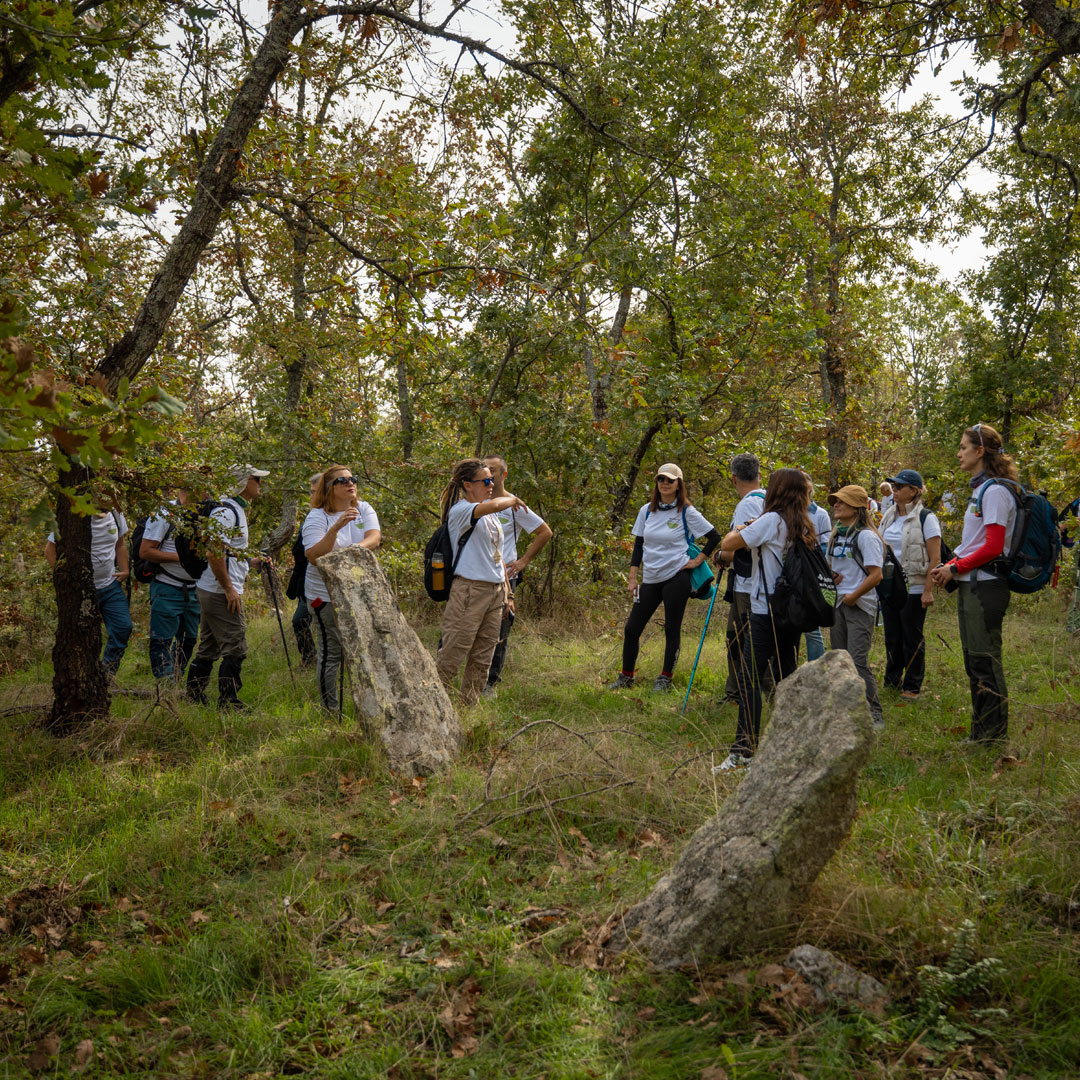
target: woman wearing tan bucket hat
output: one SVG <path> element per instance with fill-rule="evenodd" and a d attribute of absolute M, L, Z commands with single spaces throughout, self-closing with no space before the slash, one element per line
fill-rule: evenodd
<path fill-rule="evenodd" d="M 846 485 L 828 496 L 836 523 L 829 544 L 829 560 L 837 585 L 835 622 L 830 631 L 830 648 L 848 651 L 866 687 L 866 695 L 875 728 L 884 728 L 884 720 L 875 677 L 869 666 L 869 653 L 873 635 L 878 601 L 875 589 L 882 579 L 884 544 L 871 520 L 868 493 L 860 485 Z"/>

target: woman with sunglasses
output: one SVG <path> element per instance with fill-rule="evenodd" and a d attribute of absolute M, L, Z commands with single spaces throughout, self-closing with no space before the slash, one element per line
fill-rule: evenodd
<path fill-rule="evenodd" d="M 510 594 L 503 557 L 503 530 L 495 514 L 526 507 L 515 495 L 490 498 L 493 481 L 491 470 L 479 459 L 468 459 L 458 462 L 441 497 L 441 520 L 447 523 L 455 556 L 452 581 L 442 623 L 442 633 L 436 664 L 441 681 L 449 690 L 464 661 L 465 668 L 461 684 L 462 704 L 473 705 L 486 685 L 492 657 L 499 639 L 502 616 Z"/>
<path fill-rule="evenodd" d="M 632 687 L 641 634 L 657 607 L 663 602 L 665 623 L 665 650 L 663 668 L 652 685 L 655 691 L 663 692 L 671 690 L 673 670 L 680 650 L 682 620 L 691 591 L 691 570 L 701 564 L 720 542 L 720 534 L 688 500 L 682 470 L 670 462 L 661 466 L 657 473 L 650 501 L 640 508 L 631 534 L 635 537 L 627 585 L 634 598 L 633 608 L 625 626 L 621 670 L 610 690 Z M 704 548 L 694 559 L 688 557 L 688 538 L 704 537 Z M 642 582 L 638 585 L 638 566 L 642 567 Z"/>
<path fill-rule="evenodd" d="M 942 586 L 958 582 L 958 621 L 966 671 L 969 679 L 972 704 L 971 743 L 990 743 L 1007 738 L 1008 700 L 1002 660 L 1002 624 L 1010 599 L 1009 583 L 1000 566 L 1001 555 L 1010 548 L 1016 520 L 1017 501 L 1010 486 L 1019 486 L 1017 470 L 1011 457 L 1005 453 L 999 433 L 984 423 L 964 430 L 957 456 L 961 470 L 969 474 L 971 494 L 964 517 L 962 537 L 952 560 L 936 567 L 930 575 L 934 583 Z"/>
<path fill-rule="evenodd" d="M 377 514 L 369 504 L 357 498 L 357 479 L 346 466 L 332 465 L 323 472 L 318 484 L 313 487 L 312 508 L 302 525 L 302 536 L 309 565 L 306 572 L 304 592 L 317 632 L 317 650 L 316 667 L 322 704 L 331 711 L 338 711 L 340 706 L 338 688 L 342 658 L 342 647 L 332 604 L 321 574 L 317 568 L 317 560 L 334 549 L 357 545 L 373 550 L 381 545 L 381 532 Z"/>

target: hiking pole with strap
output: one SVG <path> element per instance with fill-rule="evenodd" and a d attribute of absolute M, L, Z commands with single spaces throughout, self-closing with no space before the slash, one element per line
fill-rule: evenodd
<path fill-rule="evenodd" d="M 683 704 L 681 714 L 685 715 L 688 700 L 698 665 L 713 607 L 717 595 L 719 591 L 719 579 L 714 587 L 703 628 L 698 648 Z M 734 572 L 729 569 L 729 573 Z"/>
<path fill-rule="evenodd" d="M 278 623 L 288 668 L 290 673 L 290 679 L 295 687 L 295 680 L 287 643 L 277 598 L 273 572 L 268 563 L 264 561 L 260 563 L 260 567 L 266 575 L 276 616 Z"/>

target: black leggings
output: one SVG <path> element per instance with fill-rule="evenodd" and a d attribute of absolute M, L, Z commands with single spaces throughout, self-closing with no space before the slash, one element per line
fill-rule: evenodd
<path fill-rule="evenodd" d="M 649 620 L 662 601 L 664 605 L 665 635 L 666 640 L 663 671 L 671 673 L 678 657 L 681 641 L 681 625 L 691 590 L 691 576 L 689 570 L 684 569 L 664 582 L 640 585 L 637 600 L 625 625 L 622 666 L 624 672 L 630 673 L 634 671 L 638 654 L 640 637 Z"/>

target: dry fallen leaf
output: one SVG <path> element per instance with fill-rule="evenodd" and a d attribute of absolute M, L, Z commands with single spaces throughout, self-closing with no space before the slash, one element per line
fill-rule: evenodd
<path fill-rule="evenodd" d="M 197 909 L 190 914 L 189 921 L 192 926 L 202 923 L 208 923 L 212 918 L 202 909 Z"/>
<path fill-rule="evenodd" d="M 75 1053 L 76 1066 L 80 1072 L 92 1063 L 95 1055 L 94 1050 L 94 1044 L 92 1039 L 87 1038 L 79 1042 L 76 1048 Z"/>

